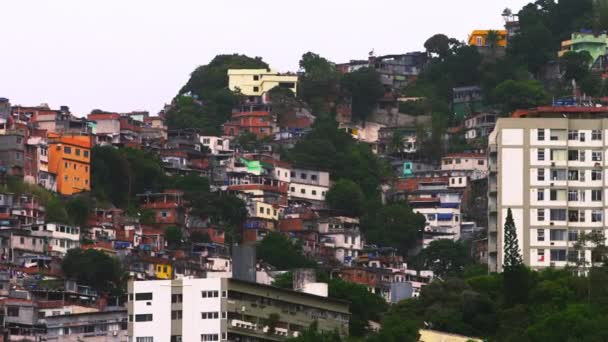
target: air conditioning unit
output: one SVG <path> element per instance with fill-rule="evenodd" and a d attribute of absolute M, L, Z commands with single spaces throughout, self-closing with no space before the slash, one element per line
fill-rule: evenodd
<path fill-rule="evenodd" d="M 550 182 L 550 186 L 554 186 L 554 185 L 553 181 L 551 184 Z"/>
<path fill-rule="evenodd" d="M 553 226 L 554 226 L 554 222 L 550 222 L 550 225 Z"/>
<path fill-rule="evenodd" d="M 555 167 L 556 165 L 556 163 L 555 162 L 551 162 L 551 166 Z"/>

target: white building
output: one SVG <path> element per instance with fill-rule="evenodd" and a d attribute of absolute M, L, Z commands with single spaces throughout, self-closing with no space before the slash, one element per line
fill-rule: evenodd
<path fill-rule="evenodd" d="M 320 244 L 322 248 L 333 250 L 334 256 L 340 263 L 349 265 L 357 258 L 364 247 L 364 240 L 359 228 L 359 220 L 347 217 L 332 217 L 318 221 L 318 231 L 320 235 Z"/>
<path fill-rule="evenodd" d="M 46 238 L 48 248 L 53 255 L 64 256 L 69 249 L 80 247 L 80 228 L 68 225 L 56 223 L 47 223 L 40 225 L 34 225 L 30 227 L 33 236 L 37 236 Z"/>
<path fill-rule="evenodd" d="M 322 202 L 325 200 L 325 196 L 331 185 L 329 172 L 316 170 L 310 170 L 293 168 L 290 172 L 289 198 L 298 200 Z"/>
<path fill-rule="evenodd" d="M 276 71 L 268 69 L 228 69 L 228 76 L 229 80 L 228 85 L 230 90 L 235 91 L 240 91 L 243 95 L 251 97 L 265 97 L 266 93 L 273 88 L 278 86 L 284 88 L 289 89 L 295 94 L 297 94 L 297 88 L 298 76 L 294 74 L 281 74 Z"/>
<path fill-rule="evenodd" d="M 230 137 L 224 136 L 220 137 L 214 136 L 201 136 L 200 141 L 202 145 L 207 147 L 211 152 L 211 154 L 215 155 L 229 153 L 233 152 L 230 147 Z"/>
<path fill-rule="evenodd" d="M 423 248 L 429 247 L 430 242 L 441 239 L 448 239 L 456 241 L 460 239 L 460 208 L 428 207 L 430 208 L 415 208 L 414 212 L 419 213 L 425 216 L 426 221 L 423 236 Z"/>
<path fill-rule="evenodd" d="M 485 154 L 475 153 L 456 153 L 454 154 L 449 154 L 442 158 L 441 165 L 441 170 L 449 170 L 472 171 L 476 171 L 487 175 L 488 169 L 487 157 Z"/>
<path fill-rule="evenodd" d="M 604 234 L 608 209 L 606 202 L 606 187 L 608 183 L 606 165 L 608 142 L 608 108 L 542 107 L 533 111 L 518 111 L 516 117 L 499 119 L 495 130 L 489 137 L 490 158 L 488 236 L 488 250 L 490 270 L 501 271 L 503 262 L 504 236 L 503 229 L 508 210 L 512 211 L 520 249 L 525 264 L 535 269 L 550 267 L 562 267 L 583 259 L 588 266 L 592 261 L 591 247 L 580 250 L 575 249 L 575 243 L 580 234 L 595 231 Z"/>
<path fill-rule="evenodd" d="M 129 299 L 128 306 L 129 321 L 127 334 L 133 342 L 208 341 L 282 340 L 297 336 L 314 321 L 318 321 L 318 329 L 325 331 L 337 330 L 342 335 L 347 335 L 349 318 L 348 303 L 327 298 L 234 279 L 222 278 L 192 279 L 185 278 L 177 280 L 134 281 L 128 284 Z M 279 313 L 276 327 L 273 332 L 267 322 L 270 313 Z"/>

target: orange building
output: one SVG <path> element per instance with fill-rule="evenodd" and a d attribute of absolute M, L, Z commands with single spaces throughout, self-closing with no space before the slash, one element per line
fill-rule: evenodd
<path fill-rule="evenodd" d="M 474 30 L 469 37 L 468 42 L 470 46 L 484 47 L 489 45 L 487 39 L 486 39 L 490 30 Z M 494 30 L 498 35 L 498 40 L 496 46 L 499 47 L 507 47 L 507 30 Z"/>
<path fill-rule="evenodd" d="M 71 195 L 85 191 L 90 191 L 90 181 L 91 137 L 86 135 L 70 135 L 66 134 L 62 135 L 54 133 L 48 133 L 49 149 L 49 172 L 56 174 L 57 184 L 57 192 L 63 195 Z"/>

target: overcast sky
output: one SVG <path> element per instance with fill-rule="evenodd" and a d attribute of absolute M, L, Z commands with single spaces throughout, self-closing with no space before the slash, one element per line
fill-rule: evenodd
<path fill-rule="evenodd" d="M 366 58 L 372 48 L 379 55 L 421 50 L 426 39 L 436 33 L 443 33 L 464 41 L 472 29 L 502 28 L 503 24 L 501 13 L 506 6 L 517 12 L 528 0 L 260 0 L 2 0 L 0 7 L 0 97 L 8 97 L 13 104 L 32 105 L 47 103 L 54 108 L 66 104 L 79 116 L 98 108 L 114 111 L 148 110 L 154 114 L 176 94 L 194 68 L 208 62 L 217 54 L 238 52 L 253 56 L 262 56 L 272 67 L 281 71 L 296 71 L 302 53 L 313 51 L 335 62 Z"/>

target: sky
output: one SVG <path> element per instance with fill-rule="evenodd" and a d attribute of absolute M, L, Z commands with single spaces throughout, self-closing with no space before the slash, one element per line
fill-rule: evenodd
<path fill-rule="evenodd" d="M 473 29 L 499 29 L 503 27 L 502 10 L 508 6 L 515 12 L 531 0 L 257 0 L 2 0 L 0 19 L 0 97 L 8 97 L 12 104 L 35 105 L 47 102 L 53 109 L 67 104 L 77 116 L 87 115 L 93 108 L 121 112 L 147 110 L 154 114 L 173 98 L 195 68 L 209 62 L 216 54 L 237 53 L 262 57 L 274 69 L 281 71 L 296 71 L 301 54 L 312 51 L 338 63 L 356 59 L 365 59 L 372 48 L 376 55 L 402 53 L 421 50 L 426 39 L 439 32 L 464 41 Z"/>

